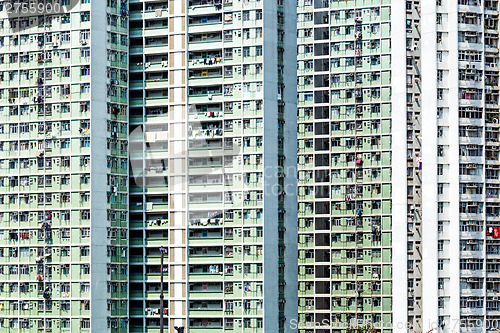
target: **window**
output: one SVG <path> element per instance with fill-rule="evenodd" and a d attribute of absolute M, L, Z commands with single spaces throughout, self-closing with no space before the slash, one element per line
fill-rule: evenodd
<path fill-rule="evenodd" d="M 85 138 L 81 138 L 81 146 L 82 148 L 86 147 L 90 147 L 90 138 L 88 137 L 83 137 Z"/>
<path fill-rule="evenodd" d="M 89 39 L 90 39 L 90 30 L 82 30 L 80 33 L 80 39 L 83 43 L 84 42 Z"/>
<path fill-rule="evenodd" d="M 437 212 L 439 213 L 443 213 L 444 211 L 444 203 L 442 202 L 438 202 L 437 208 Z"/>
<path fill-rule="evenodd" d="M 86 65 L 87 66 L 82 66 L 81 69 L 81 74 L 82 76 L 86 76 L 90 75 L 90 66 Z"/>
<path fill-rule="evenodd" d="M 90 329 L 90 319 L 84 318 L 82 319 L 81 320 L 81 328 L 84 329 Z"/>
<path fill-rule="evenodd" d="M 440 308 L 444 308 L 444 299 L 443 297 L 439 297 L 438 300 L 438 307 Z"/>
<path fill-rule="evenodd" d="M 442 51 L 438 51 L 437 54 L 437 60 L 438 62 L 442 62 L 443 60 L 443 53 Z"/>
<path fill-rule="evenodd" d="M 80 16 L 81 20 L 81 22 L 86 22 L 90 21 L 90 12 L 86 11 L 88 12 L 81 12 Z"/>
<path fill-rule="evenodd" d="M 90 56 L 90 48 L 82 48 L 81 51 L 81 57 L 84 58 L 89 58 Z"/>
<path fill-rule="evenodd" d="M 437 99 L 439 100 L 443 100 L 444 90 L 445 89 L 438 88 L 437 91 Z"/>
<path fill-rule="evenodd" d="M 62 264 L 60 268 L 61 270 L 61 274 L 66 275 L 70 273 L 70 265 L 68 264 L 63 264 L 63 266 Z"/>
<path fill-rule="evenodd" d="M 70 301 L 61 301 L 61 310 L 64 311 L 69 311 L 70 309 L 70 305 L 71 305 Z"/>
<path fill-rule="evenodd" d="M 71 287 L 69 282 L 65 282 L 60 284 L 61 294 L 63 294 L 63 296 L 69 296 L 69 294 L 71 291 Z"/>
<path fill-rule="evenodd" d="M 443 168 L 444 170 L 443 166 L 444 168 L 443 164 L 438 164 L 437 169 L 437 175 L 443 175 Z"/>
<path fill-rule="evenodd" d="M 84 247 L 80 247 L 80 253 L 82 257 L 89 256 L 90 251 L 88 246 L 82 246 Z"/>
<path fill-rule="evenodd" d="M 80 284 L 81 289 L 80 287 L 81 294 L 82 293 L 89 293 L 90 291 L 90 283 L 84 283 L 86 282 Z"/>
<path fill-rule="evenodd" d="M 80 267 L 80 274 L 84 275 L 89 274 L 90 274 L 90 266 L 87 264 L 82 264 Z"/>
<path fill-rule="evenodd" d="M 61 319 L 61 328 L 70 328 L 70 319 L 64 318 L 65 319 Z"/>
<path fill-rule="evenodd" d="M 61 124 L 61 129 L 64 131 L 69 131 L 70 129 L 70 121 L 68 120 L 66 121 L 62 121 Z"/>
<path fill-rule="evenodd" d="M 66 24 L 70 23 L 70 14 L 63 14 L 61 17 L 61 22 L 62 24 Z"/>
<path fill-rule="evenodd" d="M 87 238 L 91 237 L 90 236 L 90 228 L 81 228 L 81 237 L 82 239 Z"/>
<path fill-rule="evenodd" d="M 256 48 L 255 46 L 256 56 L 258 57 L 262 56 L 263 52 L 262 54 L 262 46 L 257 46 Z"/>
<path fill-rule="evenodd" d="M 62 176 L 61 177 L 61 184 L 64 185 L 70 185 L 70 176 L 68 175 L 64 175 Z"/>
<path fill-rule="evenodd" d="M 86 84 L 81 84 L 81 93 L 90 93 L 90 84 L 88 83 L 84 83 Z"/>
<path fill-rule="evenodd" d="M 71 229 L 67 228 L 64 228 L 60 229 L 61 238 L 64 239 L 70 239 L 71 235 Z"/>
<path fill-rule="evenodd" d="M 61 139 L 61 147 L 62 149 L 66 149 L 70 148 L 70 139 Z"/>
<path fill-rule="evenodd" d="M 70 253 L 69 247 L 62 247 L 60 251 L 61 255 L 61 257 L 68 257 Z"/>
<path fill-rule="evenodd" d="M 64 31 L 63 33 L 62 31 L 60 36 L 61 42 L 69 42 L 71 40 L 71 36 L 69 31 Z"/>

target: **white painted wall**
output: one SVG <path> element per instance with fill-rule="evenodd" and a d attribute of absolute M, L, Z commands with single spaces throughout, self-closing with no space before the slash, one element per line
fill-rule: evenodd
<path fill-rule="evenodd" d="M 108 261 L 107 251 L 107 150 L 102 148 L 107 146 L 107 133 L 106 124 L 107 117 L 106 88 L 106 67 L 107 51 L 106 42 L 107 38 L 106 11 L 106 2 L 101 0 L 92 0 L 91 5 L 91 122 L 91 243 L 90 247 L 91 265 L 91 330 L 97 332 L 107 332 L 107 269 L 106 265 Z"/>
<path fill-rule="evenodd" d="M 449 229 L 449 271 L 448 275 L 450 279 L 449 288 L 444 292 L 450 295 L 450 299 L 444 310 L 444 314 L 449 315 L 449 324 L 443 328 L 450 333 L 453 329 L 458 333 L 458 327 L 453 327 L 460 319 L 460 225 L 459 202 L 460 198 L 459 191 L 459 119 L 458 104 L 459 100 L 458 77 L 458 14 L 457 16 L 458 6 L 457 1 L 448 1 L 447 15 L 449 56 L 447 60 L 448 68 L 448 81 L 444 81 L 449 86 L 449 92 L 447 101 L 449 113 L 448 123 L 449 129 L 446 140 L 449 145 L 447 156 L 447 162 L 449 165 L 449 193 L 448 197 L 449 201 L 448 211 Z"/>
<path fill-rule="evenodd" d="M 393 318 L 394 332 L 402 333 L 407 332 L 406 324 L 408 320 L 408 306 L 407 235 L 407 162 L 406 158 L 407 152 L 407 95 L 406 80 L 407 76 L 406 63 L 406 41 L 406 3 L 402 1 L 392 1 L 391 10 L 392 68 L 392 183 L 392 243 L 393 271 Z"/>
<path fill-rule="evenodd" d="M 426 332 L 433 328 L 433 323 L 437 323 L 438 315 L 438 296 L 437 245 L 437 189 L 436 185 L 438 180 L 437 171 L 437 103 L 436 95 L 437 83 L 436 73 L 437 69 L 436 20 L 436 1 L 421 1 L 422 53 L 422 66 L 421 70 L 422 76 L 422 152 L 423 161 L 422 190 L 423 195 L 422 202 L 422 270 L 423 276 L 422 281 L 423 285 L 422 304 L 423 310 L 422 323 L 423 331 Z"/>

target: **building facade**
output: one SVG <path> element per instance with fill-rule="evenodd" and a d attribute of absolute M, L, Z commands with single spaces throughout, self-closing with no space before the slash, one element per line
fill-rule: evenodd
<path fill-rule="evenodd" d="M 62 0 L 28 14 L 4 1 L 0 2 L 0 332 L 157 332 L 160 324 L 160 274 L 164 273 L 164 314 L 166 331 L 261 332 L 344 333 L 351 326 L 371 326 L 378 332 L 482 332 L 497 327 L 500 319 L 499 287 L 500 191 L 499 175 L 498 0 L 393 1 L 389 0 L 139 0 Z M 160 248 L 165 248 L 163 269 L 160 264 Z"/>
<path fill-rule="evenodd" d="M 498 151 L 498 13 L 498 1 L 438 1 L 434 4 L 422 2 L 422 105 L 423 179 L 422 217 L 425 222 L 422 231 L 423 263 L 423 322 L 433 322 L 442 331 L 484 332 L 498 325 L 499 314 L 498 237 L 499 214 Z M 432 40 L 436 43 L 425 42 Z"/>
<path fill-rule="evenodd" d="M 131 155 L 130 200 L 130 332 L 147 332 L 159 328 L 160 246 L 166 247 L 165 264 L 165 314 L 170 332 L 175 332 L 175 327 L 189 328 L 189 332 L 285 332 L 285 321 L 296 317 L 296 228 L 295 165 L 296 147 L 295 4 L 285 1 L 236 1 L 178 0 L 172 1 L 135 1 L 130 3 L 130 139 Z"/>
<path fill-rule="evenodd" d="M 1 118 L 1 240 L 0 331 L 121 331 L 144 332 L 159 329 L 160 247 L 165 247 L 165 325 L 173 333 L 178 326 L 199 333 L 205 330 L 244 332 L 285 331 L 285 320 L 296 318 L 296 167 L 295 5 L 278 1 L 124 1 L 57 1 L 59 12 L 46 6 L 34 15 L 22 15 L 23 6 L 16 10 L 9 2 L 0 2 Z"/>
<path fill-rule="evenodd" d="M 305 1 L 298 3 L 298 98 L 299 146 L 299 330 L 303 332 L 345 332 L 341 324 L 356 319 L 363 325 L 370 323 L 380 331 L 445 332 L 484 332 L 498 325 L 498 184 L 498 1 L 451 0 L 433 1 Z"/>
<path fill-rule="evenodd" d="M 128 20 L 124 1 L 90 1 L 64 2 L 59 6 L 37 7 L 36 14 L 23 16 L 22 9 L 15 9 L 10 2 L 1 1 L 0 6 L 0 209 L 0 332 L 84 332 L 95 331 L 124 332 L 128 331 L 128 217 L 128 124 L 127 120 L 128 86 Z"/>
<path fill-rule="evenodd" d="M 409 313 L 406 308 L 408 276 L 406 272 L 407 259 L 407 207 L 410 203 L 407 194 L 407 182 L 406 83 L 406 40 L 410 31 L 406 30 L 407 18 L 415 13 L 406 10 L 406 4 L 387 0 L 363 1 L 338 1 L 300 0 L 298 4 L 298 126 L 299 276 L 299 332 L 346 332 L 348 326 L 372 326 L 379 332 L 391 332 L 395 322 L 407 323 Z M 415 5 L 408 1 L 410 9 Z"/>

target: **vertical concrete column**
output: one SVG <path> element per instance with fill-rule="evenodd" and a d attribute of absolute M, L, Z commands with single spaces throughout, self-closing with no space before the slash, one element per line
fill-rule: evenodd
<path fill-rule="evenodd" d="M 186 0 L 170 0 L 169 5 L 169 118 L 170 125 L 169 130 L 169 207 L 170 211 L 169 222 L 169 299 L 169 332 L 176 332 L 175 327 L 187 327 L 187 229 L 188 225 L 187 186 L 187 175 L 188 171 L 187 156 L 188 149 L 187 142 L 187 120 L 186 65 Z"/>

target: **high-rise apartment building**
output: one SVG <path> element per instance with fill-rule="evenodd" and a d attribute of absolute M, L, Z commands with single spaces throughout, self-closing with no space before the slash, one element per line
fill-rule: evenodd
<path fill-rule="evenodd" d="M 415 13 L 409 10 L 419 3 L 383 0 L 352 1 L 299 0 L 298 5 L 298 127 L 299 275 L 299 315 L 298 328 L 300 332 L 345 332 L 349 324 L 360 326 L 371 325 L 379 332 L 391 332 L 395 322 L 407 322 L 407 248 L 407 192 L 406 97 L 407 55 L 406 41 L 411 29 L 407 30 L 407 4 L 409 21 Z"/>
<path fill-rule="evenodd" d="M 372 326 L 378 332 L 481 332 L 498 327 L 500 315 L 499 241 L 500 237 L 499 101 L 498 0 L 298 0 L 53 0 L 36 7 L 0 1 L 0 332 L 158 332 L 160 323 L 160 277 L 163 272 L 165 330 L 169 332 L 259 332 L 346 333 L 348 326 Z M 160 247 L 165 250 L 162 272 Z"/>
<path fill-rule="evenodd" d="M 160 247 L 165 247 L 165 325 L 171 333 L 179 326 L 193 332 L 215 331 L 248 332 L 285 331 L 285 321 L 296 317 L 296 168 L 295 4 L 281 1 L 127 1 L 76 0 L 72 1 L 50 1 L 33 14 L 31 6 L 0 1 L 0 157 L 0 281 L 0 331 L 147 332 L 158 330 L 160 314 Z M 129 180 L 129 154 L 132 166 Z"/>
<path fill-rule="evenodd" d="M 498 199 L 498 1 L 462 0 L 418 1 L 305 1 L 298 4 L 298 26 L 299 218 L 299 331 L 304 332 L 342 332 L 349 321 L 358 319 L 362 326 L 371 323 L 378 331 L 445 332 L 484 332 L 498 324 L 499 312 L 498 241 L 500 237 Z"/>
<path fill-rule="evenodd" d="M 499 178 L 499 133 L 498 80 L 499 76 L 498 23 L 499 8 L 496 0 L 477 1 L 469 0 L 442 0 L 435 3 L 422 1 L 422 141 L 423 163 L 422 242 L 423 264 L 423 322 L 436 322 L 442 331 L 482 332 L 498 326 L 500 301 L 498 300 L 500 281 L 498 273 L 499 261 Z"/>
<path fill-rule="evenodd" d="M 176 0 L 172 1 L 130 1 L 130 146 L 131 150 L 130 207 L 130 332 L 148 332 L 158 328 L 160 320 L 160 246 L 165 246 L 165 318 L 171 333 L 182 326 L 190 332 L 285 332 L 285 321 L 297 317 L 296 282 L 296 168 L 296 80 L 295 3 L 275 0 Z"/>
<path fill-rule="evenodd" d="M 6 332 L 126 332 L 128 327 L 128 219 L 128 125 L 127 121 L 128 85 L 128 20 L 125 1 L 48 1 L 36 7 L 28 7 L 28 3 L 0 1 L 0 326 L 0 330 Z"/>

